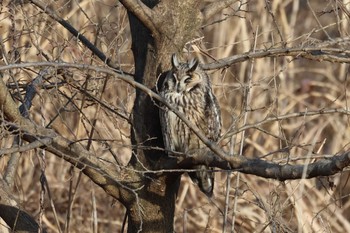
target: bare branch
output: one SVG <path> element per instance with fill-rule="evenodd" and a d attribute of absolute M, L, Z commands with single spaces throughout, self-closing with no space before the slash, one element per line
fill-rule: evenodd
<path fill-rule="evenodd" d="M 37 141 L 23 147 L 22 146 L 22 141 L 19 135 L 16 135 L 12 145 L 10 149 L 17 149 L 11 152 L 11 156 L 7 164 L 4 174 L 4 179 L 10 187 L 13 187 L 19 161 L 20 157 L 20 151 L 29 150 L 29 147 L 33 149 L 40 146 L 41 142 Z M 31 83 L 27 85 L 26 90 L 25 97 L 22 104 L 19 108 L 20 113 L 23 117 L 28 118 L 29 116 L 29 110 L 32 106 L 32 102 L 37 92 L 37 88 L 41 85 L 43 80 L 43 76 L 47 76 L 49 68 L 45 68 L 39 72 L 39 74 Z"/>
<path fill-rule="evenodd" d="M 16 129 L 17 124 L 20 128 L 23 139 L 29 142 L 39 141 L 45 145 L 47 150 L 71 163 L 81 170 L 93 181 L 104 189 L 108 193 L 112 196 L 118 199 L 120 197 L 119 191 L 117 187 L 123 186 L 124 188 L 128 188 L 120 183 L 118 181 L 125 181 L 125 178 L 121 179 L 120 175 L 113 170 L 109 169 L 91 153 L 86 150 L 78 143 L 73 143 L 63 137 L 58 135 L 52 130 L 37 126 L 29 120 L 21 116 L 4 83 L 2 79 L 0 79 L 0 106 L 5 115 L 10 121 L 16 123 L 11 125 L 12 129 Z M 40 140 L 45 137 L 45 141 Z M 48 142 L 50 144 L 44 144 Z"/>
<path fill-rule="evenodd" d="M 82 93 L 83 93 L 87 96 L 92 99 L 97 103 L 99 104 L 104 108 L 110 111 L 110 112 L 115 114 L 130 124 L 132 124 L 130 117 L 123 113 L 117 111 L 117 109 L 113 106 L 102 100 L 97 98 L 93 95 L 87 91 L 85 90 L 87 89 L 82 88 L 79 86 L 72 86 L 77 89 Z"/>
<path fill-rule="evenodd" d="M 10 158 L 6 164 L 6 166 L 3 177 L 7 184 L 8 184 L 12 189 L 15 183 L 15 179 L 19 162 L 20 156 L 20 152 L 17 150 L 21 149 L 22 141 L 19 135 L 16 135 L 10 148 L 6 150 L 16 149 L 11 152 L 10 151 L 11 155 Z"/>
<path fill-rule="evenodd" d="M 242 173 L 255 175 L 261 177 L 275 179 L 281 181 L 299 179 L 303 178 L 308 179 L 323 176 L 329 176 L 341 172 L 346 167 L 350 165 L 350 150 L 339 155 L 335 155 L 331 157 L 324 156 L 324 158 L 312 163 L 299 165 L 281 164 L 274 163 L 257 158 L 258 159 L 249 159 L 243 156 L 238 156 L 226 157 L 226 161 L 217 157 L 204 154 L 195 157 L 187 157 L 180 161 L 178 165 L 180 167 L 185 167 L 185 168 L 194 164 L 206 164 L 210 166 L 219 168 L 226 170 L 238 171 Z"/>
<path fill-rule="evenodd" d="M 7 88 L 2 78 L 0 78 L 0 107 L 1 111 L 5 114 L 5 117 L 12 122 L 18 122 L 22 119 L 20 113 L 17 108 L 16 104 L 12 98 L 12 97 Z"/>
<path fill-rule="evenodd" d="M 287 46 L 286 45 L 286 43 L 283 37 L 282 33 L 278 24 L 275 16 L 273 12 L 272 11 L 271 6 L 271 2 L 269 0 L 265 0 L 266 9 L 269 13 L 271 16 L 277 30 L 279 36 L 281 40 L 283 47 Z"/>
<path fill-rule="evenodd" d="M 328 33 L 325 29 L 321 22 L 320 21 L 317 15 L 311 5 L 309 1 L 310 0 L 305 1 L 307 2 L 307 4 L 313 15 L 315 20 L 319 26 L 321 30 L 322 30 L 329 40 L 332 40 L 331 36 Z"/>
<path fill-rule="evenodd" d="M 298 58 L 303 58 L 311 60 L 322 61 L 326 61 L 338 63 L 350 63 L 350 50 L 335 48 L 324 48 L 321 46 L 313 46 L 315 47 L 310 47 L 298 48 L 300 47 L 292 48 L 275 48 L 263 50 L 258 50 L 254 52 L 249 52 L 238 55 L 236 55 L 222 59 L 220 59 L 214 62 L 202 65 L 203 69 L 208 70 L 224 68 L 229 66 L 233 64 L 245 61 L 256 58 L 275 57 L 281 57 L 290 56 Z M 344 41 L 348 41 L 350 38 L 346 37 L 348 38 L 343 38 Z"/>
<path fill-rule="evenodd" d="M 347 115 L 350 115 L 350 110 L 343 108 L 345 109 L 336 108 L 338 109 L 324 109 L 317 111 L 298 112 L 294 113 L 277 116 L 273 116 L 252 124 L 247 124 L 233 131 L 229 131 L 222 137 L 226 138 L 248 129 L 253 128 L 259 128 L 261 125 L 266 124 L 272 122 L 281 121 L 287 119 L 299 117 L 313 116 L 318 115 L 330 114 L 339 113 Z"/>
<path fill-rule="evenodd" d="M 289 165 L 291 164 L 281 165 L 265 161 L 260 159 L 253 159 L 245 161 L 240 166 L 237 170 L 243 173 L 256 175 L 262 177 L 276 179 L 282 181 L 294 179 L 298 179 L 303 178 L 308 179 L 320 176 L 328 176 L 333 175 L 341 171 L 350 164 L 350 150 L 340 155 L 322 159 L 313 163 L 300 165 Z"/>
<path fill-rule="evenodd" d="M 49 62 L 40 62 L 38 63 L 26 63 L 16 64 L 5 66 L 0 67 L 0 71 L 9 69 L 29 67 L 47 66 L 60 67 L 68 67 L 87 70 L 92 70 L 96 72 L 100 72 L 114 76 L 122 80 L 139 89 L 147 94 L 152 98 L 160 102 L 172 111 L 200 138 L 204 143 L 206 145 L 216 154 L 225 161 L 226 153 L 214 143 L 207 138 L 202 131 L 188 120 L 188 118 L 186 117 L 173 106 L 165 101 L 162 97 L 144 85 L 140 83 L 135 81 L 129 76 L 115 73 L 114 70 L 110 69 L 102 68 L 90 65 L 80 64 L 61 63 Z"/>
<path fill-rule="evenodd" d="M 44 139 L 40 139 L 40 141 L 34 141 L 31 143 L 24 145 L 15 147 L 7 148 L 0 149 L 0 158 L 4 155 L 13 153 L 29 151 L 30 150 L 42 147 L 43 146 L 48 145 L 51 143 L 51 139 L 49 138 L 42 138 Z"/>
<path fill-rule="evenodd" d="M 305 178 L 312 178 L 318 176 L 323 176 L 332 175 L 341 171 L 350 164 L 350 151 L 338 156 L 325 159 L 306 165 L 282 165 L 265 161 L 260 159 L 248 159 L 243 156 L 228 156 L 223 150 L 206 138 L 204 134 L 195 126 L 182 114 L 175 108 L 169 104 L 160 96 L 145 86 L 124 75 L 116 74 L 112 69 L 101 68 L 89 65 L 70 64 L 64 63 L 40 62 L 42 63 L 30 63 L 16 64 L 9 66 L 0 67 L 0 71 L 13 68 L 18 68 L 32 66 L 43 66 L 68 67 L 101 72 L 114 76 L 123 80 L 145 92 L 152 98 L 162 103 L 177 115 L 217 156 L 209 156 L 205 153 L 195 157 L 187 157 L 177 163 L 181 167 L 186 167 L 190 164 L 206 164 L 224 169 L 231 169 L 239 171 L 243 173 L 252 174 L 263 177 L 281 180 Z M 97 184 L 104 188 L 110 194 L 116 198 L 119 194 L 110 184 L 112 183 L 121 185 L 121 176 L 112 171 L 105 168 L 97 158 L 83 148 L 80 144 L 76 143 L 72 144 L 69 140 L 57 135 L 50 130 L 46 129 L 31 125 L 26 124 L 21 127 L 22 132 L 28 132 L 26 140 L 31 142 L 38 139 L 30 134 L 48 137 L 52 138 L 52 143 L 48 145 L 47 150 L 61 157 L 80 168 Z M 171 162 L 164 165 L 167 167 L 175 167 Z M 307 166 L 305 177 L 303 174 L 305 166 Z"/>
<path fill-rule="evenodd" d="M 106 55 L 90 42 L 86 37 L 81 34 L 65 20 L 61 18 L 58 14 L 47 6 L 46 6 L 41 2 L 37 0 L 30 0 L 31 3 L 40 9 L 44 12 L 54 20 L 56 21 L 69 31 L 72 35 L 76 37 L 94 54 L 102 61 L 110 67 L 116 70 L 116 72 L 131 75 L 130 73 L 122 71 L 120 67 L 116 66 L 116 62 L 112 61 L 111 59 L 106 57 Z"/>
<path fill-rule="evenodd" d="M 134 15 L 150 30 L 152 35 L 158 38 L 160 34 L 156 25 L 155 21 L 156 17 L 151 9 L 142 2 L 139 0 L 120 0 L 120 1 L 126 9 Z M 156 16 L 159 17 L 161 16 Z"/>
<path fill-rule="evenodd" d="M 17 129 L 16 125 L 11 125 L 13 129 L 20 130 L 23 139 L 31 143 L 38 141 L 44 144 L 43 148 L 59 157 L 64 159 L 79 169 L 95 183 L 104 189 L 109 194 L 115 198 L 120 200 L 120 192 L 119 188 L 123 188 L 128 192 L 133 192 L 133 189 L 126 185 L 131 181 L 135 182 L 135 175 L 126 175 L 131 171 L 127 170 L 124 170 L 118 173 L 115 169 L 110 169 L 93 154 L 86 150 L 83 146 L 78 143 L 75 143 L 55 133 L 53 130 L 40 127 L 28 120 L 22 123 Z"/>
<path fill-rule="evenodd" d="M 236 0 L 224 0 L 222 1 L 214 1 L 214 2 L 210 4 L 205 6 L 202 10 L 202 14 L 204 19 L 206 20 L 214 16 L 215 14 L 224 9 L 230 5 L 236 2 Z"/>
<path fill-rule="evenodd" d="M 350 19 L 350 12 L 342 1 L 338 0 L 335 0 L 335 1 L 339 6 L 346 16 Z"/>

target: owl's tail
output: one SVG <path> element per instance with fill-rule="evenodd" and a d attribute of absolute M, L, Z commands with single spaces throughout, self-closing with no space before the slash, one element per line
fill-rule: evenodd
<path fill-rule="evenodd" d="M 198 165 L 200 166 L 196 166 L 193 168 L 199 170 L 195 172 L 190 172 L 189 174 L 193 182 L 197 184 L 202 192 L 208 196 L 209 197 L 211 197 L 213 194 L 214 182 L 214 173 L 207 170 L 209 169 L 207 166 L 203 165 Z"/>

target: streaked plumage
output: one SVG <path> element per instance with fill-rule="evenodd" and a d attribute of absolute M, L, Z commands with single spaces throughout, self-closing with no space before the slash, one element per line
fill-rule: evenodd
<path fill-rule="evenodd" d="M 212 91 L 210 81 L 208 76 L 200 67 L 197 60 L 193 59 L 188 63 L 179 63 L 175 54 L 172 57 L 172 68 L 168 73 L 160 89 L 160 95 L 164 97 L 166 101 L 173 105 L 191 121 L 195 125 L 211 140 L 215 142 L 218 141 L 221 130 L 221 117 L 219 105 Z M 205 151 L 206 146 L 186 125 L 183 121 L 178 118 L 173 112 L 164 107 L 160 112 L 160 117 L 165 148 L 170 151 L 182 152 L 191 155 Z M 204 165 L 198 165 L 193 168 L 199 171 L 188 174 L 206 195 L 211 196 L 213 192 L 214 180 L 214 174 L 208 171 L 208 167 Z"/>

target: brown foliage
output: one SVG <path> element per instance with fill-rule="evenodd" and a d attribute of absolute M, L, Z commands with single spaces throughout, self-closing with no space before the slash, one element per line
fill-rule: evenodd
<path fill-rule="evenodd" d="M 222 153 L 234 155 L 241 162 L 246 158 L 282 165 L 299 165 L 300 174 L 307 178 L 308 164 L 348 151 L 350 138 L 348 96 L 349 58 L 349 6 L 340 1 L 278 1 L 236 1 L 215 14 L 216 1 L 192 2 L 198 8 L 206 7 L 203 15 L 209 18 L 201 22 L 195 15 L 185 19 L 192 21 L 192 30 L 201 23 L 201 30 L 194 32 L 171 31 L 172 19 L 163 22 L 155 19 L 155 24 L 148 25 L 151 30 L 163 27 L 154 37 L 170 48 L 160 48 L 154 62 L 147 58 L 146 73 L 154 75 L 143 83 L 152 89 L 159 72 L 166 70 L 172 52 L 183 52 L 185 59 L 196 55 L 208 69 L 215 67 L 221 69 L 209 70 L 222 110 L 224 129 L 219 148 Z M 154 139 L 145 133 L 131 143 L 131 132 L 147 132 L 148 125 L 141 123 L 135 126 L 135 118 L 152 121 L 154 116 L 145 119 L 143 115 L 130 117 L 136 96 L 135 85 L 131 77 L 100 71 L 107 66 L 57 22 L 31 3 L 22 5 L 16 1 L 1 8 L 1 61 L 3 80 L 17 104 L 23 102 L 26 86 L 31 83 L 43 66 L 14 67 L 17 63 L 45 61 L 92 65 L 92 68 L 54 68 L 38 88 L 29 117 L 36 125 L 52 129 L 59 136 L 53 149 L 28 149 L 21 151 L 11 191 L 19 201 L 20 205 L 42 223 L 49 232 L 120 232 L 126 210 L 120 202 L 115 202 L 112 197 L 119 198 L 124 205 L 134 200 L 128 192 L 121 193 L 109 186 L 125 185 L 129 181 L 137 181 L 132 186 L 141 197 L 144 192 L 155 192 L 149 198 L 162 199 L 156 195 L 166 193 L 164 172 L 144 172 L 143 167 L 126 167 L 133 152 L 141 153 L 149 151 Z M 237 172 L 217 170 L 214 197 L 209 201 L 184 174 L 177 196 L 174 229 L 178 232 L 218 232 L 234 230 L 238 232 L 312 232 L 317 231 L 350 232 L 349 221 L 348 175 L 346 167 L 342 172 L 333 176 L 310 179 L 288 180 L 282 182 Z M 128 16 L 124 7 L 115 1 L 52 1 L 46 0 L 44 5 L 67 21 L 112 60 L 114 66 L 128 73 L 135 73 Z M 33 132 L 24 128 L 9 128 L 8 122 L 18 118 L 9 116 L 7 109 L 2 109 L 0 142 L 1 151 L 12 147 L 15 131 Z M 53 156 L 61 144 L 74 149 L 76 157 Z M 131 214 L 150 217 L 157 214 L 144 206 L 139 210 L 136 202 Z M 0 159 L 0 170 L 4 174 L 13 152 L 2 152 Z M 48 184 L 45 194 L 39 180 L 44 173 Z M 155 7 L 152 18 L 163 12 L 161 7 Z M 151 152 L 163 154 L 161 147 L 156 147 Z M 259 167 L 249 167 L 247 173 L 253 173 Z M 171 39 L 183 41 L 171 46 Z M 122 1 L 126 6 L 136 1 Z M 147 168 L 152 165 L 142 160 Z M 143 77 L 135 77 L 138 82 Z"/>

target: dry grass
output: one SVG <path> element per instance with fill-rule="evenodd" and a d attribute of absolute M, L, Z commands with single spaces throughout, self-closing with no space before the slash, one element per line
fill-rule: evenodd
<path fill-rule="evenodd" d="M 236 155 L 243 154 L 250 157 L 262 157 L 266 160 L 283 163 L 308 163 L 323 157 L 318 155 L 333 155 L 350 147 L 349 117 L 339 113 L 291 118 L 266 124 L 237 133 L 242 126 L 262 121 L 270 116 L 277 116 L 300 112 L 317 111 L 327 109 L 348 108 L 348 92 L 350 87 L 348 79 L 349 65 L 310 61 L 298 58 L 283 57 L 258 59 L 233 65 L 228 69 L 212 72 L 214 88 L 222 109 L 224 128 L 221 146 Z M 348 170 L 334 177 L 280 182 L 243 174 L 222 172 L 216 173 L 215 196 L 209 201 L 188 178 L 184 175 L 177 201 L 175 225 L 176 232 L 222 232 L 225 224 L 226 231 L 245 232 L 350 232 L 350 212 Z M 236 54 L 270 47 L 313 45 L 321 40 L 349 36 L 349 19 L 338 7 L 341 1 L 284 1 L 280 0 L 270 1 L 271 15 L 266 8 L 266 1 L 246 1 L 234 5 L 206 23 L 198 39 L 187 47 L 190 55 L 199 57 L 201 61 L 206 62 Z M 121 81 L 109 78 L 101 74 L 75 70 L 69 82 L 74 85 L 58 86 L 62 79 L 58 76 L 47 81 L 53 86 L 47 86 L 34 101 L 31 118 L 41 125 L 49 125 L 67 138 L 79 140 L 86 146 L 89 133 L 94 128 L 94 139 L 107 139 L 107 143 L 93 142 L 90 149 L 100 158 L 116 163 L 110 152 L 114 152 L 120 165 L 125 164 L 130 156 L 129 125 L 125 120 L 97 105 L 73 86 L 85 87 L 98 98 L 116 108 L 120 113 L 128 115 L 132 107 L 134 89 Z M 120 232 L 125 210 L 119 203 L 114 203 L 111 198 L 76 170 L 72 170 L 69 164 L 53 156 L 36 150 L 22 154 L 16 182 L 16 191 L 26 209 L 37 216 L 39 207 L 40 189 L 39 177 L 44 166 L 52 195 L 51 199 L 56 209 L 61 228 L 67 223 L 67 210 L 71 209 L 70 232 L 93 232 L 92 227 L 97 220 L 98 232 Z M 51 60 L 61 59 L 68 62 L 102 64 L 95 58 L 63 28 L 32 6 L 18 7 L 14 10 L 2 6 L 0 27 L 5 54 L 11 64 L 16 62 L 13 55 L 17 49 L 22 62 L 46 61 L 45 55 Z M 123 8 L 113 0 L 97 1 L 81 0 L 69 1 L 47 1 L 64 18 L 106 53 L 119 61 L 124 70 L 132 72 L 133 68 L 127 15 Z M 3 74 L 8 84 L 26 84 L 36 76 L 36 69 L 9 70 Z M 50 200 L 45 200 L 44 223 L 50 232 L 58 232 Z M 9 147 L 12 141 L 3 133 L 0 139 L 1 147 Z M 1 158 L 0 171 L 6 166 L 7 158 Z M 105 80 L 109 80 L 107 86 L 103 88 Z M 350 10 L 350 2 L 345 6 Z M 74 95 L 73 102 L 68 101 Z M 224 225 L 225 214 L 227 219 Z"/>

